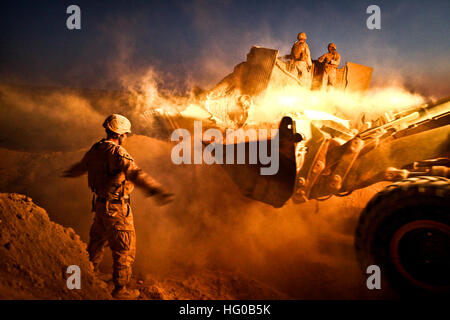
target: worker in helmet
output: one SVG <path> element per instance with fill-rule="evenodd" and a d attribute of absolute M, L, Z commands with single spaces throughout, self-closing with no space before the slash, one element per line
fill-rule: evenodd
<path fill-rule="evenodd" d="M 322 88 L 328 88 L 329 85 L 335 87 L 336 83 L 336 70 L 340 63 L 340 56 L 336 49 L 336 45 L 333 43 L 328 43 L 328 53 L 324 54 L 318 60 L 318 62 L 323 64 L 324 71 L 322 79 Z"/>
<path fill-rule="evenodd" d="M 291 70 L 296 72 L 296 74 L 302 86 L 308 87 L 309 88 L 311 84 L 311 76 L 310 72 L 311 70 L 312 64 L 309 46 L 306 42 L 307 37 L 305 33 L 301 31 L 297 37 L 298 41 L 295 42 L 292 47 L 290 56 L 291 60 Z"/>
<path fill-rule="evenodd" d="M 103 123 L 107 137 L 94 144 L 81 160 L 63 173 L 63 177 L 77 177 L 87 173 L 89 186 L 93 193 L 92 208 L 95 215 L 93 224 L 91 228 L 88 249 L 89 256 L 96 272 L 103 257 L 104 248 L 109 245 L 111 249 L 113 258 L 113 280 L 115 287 L 112 296 L 118 299 L 136 299 L 139 295 L 139 291 L 127 288 L 132 272 L 132 265 L 135 259 L 136 241 L 133 217 L 130 205 L 130 195 L 135 185 L 140 188 L 149 196 L 154 196 L 158 205 L 163 205 L 172 201 L 173 195 L 165 192 L 161 185 L 140 169 L 127 151 L 122 146 L 127 136 L 131 131 L 131 123 L 126 117 L 116 114 L 112 114 Z"/>

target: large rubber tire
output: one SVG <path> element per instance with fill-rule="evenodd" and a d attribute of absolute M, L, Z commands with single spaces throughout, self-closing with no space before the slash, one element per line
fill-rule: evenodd
<path fill-rule="evenodd" d="M 407 179 L 390 185 L 373 197 L 361 214 L 355 235 L 355 245 L 357 258 L 364 273 L 369 265 L 375 265 L 380 266 L 383 282 L 403 295 L 407 296 L 448 294 L 450 289 L 450 180 L 442 177 L 421 176 Z"/>

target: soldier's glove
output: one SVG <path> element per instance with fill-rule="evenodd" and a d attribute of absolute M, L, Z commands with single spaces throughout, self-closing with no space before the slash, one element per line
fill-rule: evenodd
<path fill-rule="evenodd" d="M 163 193 L 158 193 L 153 197 L 155 202 L 158 206 L 163 206 L 172 202 L 175 194 L 162 192 Z"/>

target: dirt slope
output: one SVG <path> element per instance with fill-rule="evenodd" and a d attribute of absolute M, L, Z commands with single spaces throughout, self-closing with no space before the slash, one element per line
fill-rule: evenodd
<path fill-rule="evenodd" d="M 107 299 L 111 298 L 104 283 L 95 277 L 86 252 L 86 245 L 80 240 L 78 235 L 70 228 L 65 228 L 51 221 L 44 209 L 35 205 L 29 197 L 18 194 L 0 194 L 0 299 Z M 69 290 L 66 285 L 67 269 L 68 265 L 78 265 L 81 270 L 81 290 Z"/>

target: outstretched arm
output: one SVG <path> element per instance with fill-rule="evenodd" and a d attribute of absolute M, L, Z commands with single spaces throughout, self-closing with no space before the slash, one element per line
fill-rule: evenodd
<path fill-rule="evenodd" d="M 155 200 L 157 204 L 161 206 L 172 202 L 173 198 L 173 194 L 167 193 L 161 185 L 155 180 L 138 167 L 132 161 L 132 165 L 129 168 L 127 172 L 127 176 L 136 186 L 140 188 L 146 192 L 148 196 L 154 196 L 154 200 Z"/>
<path fill-rule="evenodd" d="M 132 182 L 138 187 L 147 193 L 148 196 L 152 196 L 164 192 L 162 186 L 154 179 L 137 166 L 134 161 L 130 161 L 126 172 L 127 178 Z"/>
<path fill-rule="evenodd" d="M 147 194 L 147 196 L 153 196 L 157 204 L 161 206 L 172 202 L 173 198 L 173 194 L 166 192 L 162 185 L 141 169 L 136 164 L 129 154 L 122 152 L 125 150 L 120 150 L 121 160 L 121 166 L 124 170 L 128 179 Z"/>
<path fill-rule="evenodd" d="M 134 161 L 132 157 L 128 154 L 124 148 L 120 147 L 116 149 L 116 160 L 114 166 L 125 172 L 127 179 L 134 183 L 137 187 L 144 191 L 148 196 L 153 196 L 158 205 L 164 205 L 171 202 L 173 198 L 173 194 L 166 192 L 164 188 L 154 179 L 143 171 Z"/>
<path fill-rule="evenodd" d="M 86 154 L 81 161 L 73 165 L 68 169 L 63 172 L 61 176 L 64 177 L 77 177 L 82 175 L 86 173 L 87 171 Z"/>

